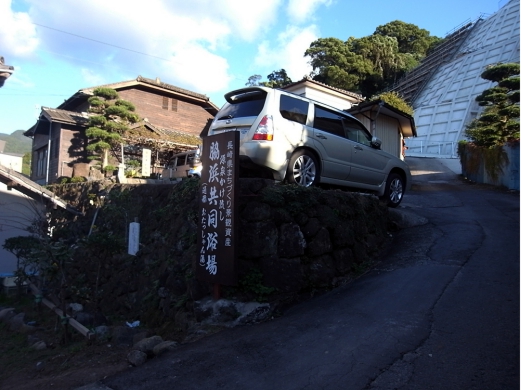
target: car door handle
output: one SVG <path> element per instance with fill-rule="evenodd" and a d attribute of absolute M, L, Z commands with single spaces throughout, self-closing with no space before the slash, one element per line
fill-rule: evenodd
<path fill-rule="evenodd" d="M 363 151 L 363 148 L 357 145 L 357 146 L 354 147 L 356 150 Z"/>
<path fill-rule="evenodd" d="M 321 134 L 317 134 L 316 137 L 321 139 L 325 139 L 323 140 L 327 139 L 327 137 Z"/>

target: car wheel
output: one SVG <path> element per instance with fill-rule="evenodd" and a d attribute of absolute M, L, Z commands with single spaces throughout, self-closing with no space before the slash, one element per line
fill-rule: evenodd
<path fill-rule="evenodd" d="M 306 187 L 314 186 L 318 184 L 319 180 L 319 168 L 317 159 L 313 153 L 306 150 L 299 150 L 293 154 L 289 162 L 287 177 L 287 181 L 291 184 L 295 184 Z"/>
<path fill-rule="evenodd" d="M 404 193 L 405 185 L 404 180 L 402 176 L 396 173 L 390 173 L 387 180 L 386 185 L 384 196 L 382 198 L 383 201 L 386 202 L 389 207 L 397 207 L 400 203 L 403 197 Z"/>

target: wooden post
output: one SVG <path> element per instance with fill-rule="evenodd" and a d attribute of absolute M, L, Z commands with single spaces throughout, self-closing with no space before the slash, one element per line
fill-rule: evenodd
<path fill-rule="evenodd" d="M 69 316 L 51 302 L 42 296 L 42 294 L 36 286 L 31 282 L 29 282 L 29 286 L 34 294 L 39 297 L 42 297 L 41 302 L 44 304 L 57 314 L 61 318 L 66 317 L 69 325 L 90 340 L 90 339 L 95 337 L 95 333 L 94 333 L 73 318 Z"/>
<path fill-rule="evenodd" d="M 213 293 L 213 299 L 216 301 L 220 299 L 221 295 L 221 285 L 217 283 L 214 284 Z"/>

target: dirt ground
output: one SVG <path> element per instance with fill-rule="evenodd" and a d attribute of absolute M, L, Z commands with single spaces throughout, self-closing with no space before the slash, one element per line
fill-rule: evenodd
<path fill-rule="evenodd" d="M 0 390 L 45 390 L 50 389 L 65 390 L 74 389 L 103 379 L 125 370 L 132 370 L 133 366 L 128 363 L 127 356 L 132 349 L 128 346 L 115 345 L 109 341 L 103 342 L 89 341 L 82 335 L 69 327 L 68 340 L 64 343 L 63 330 L 56 314 L 45 307 L 37 311 L 32 295 L 19 300 L 0 294 L 0 312 L 6 308 L 14 308 L 16 314 L 25 313 L 24 323 L 35 322 L 36 331 L 30 334 L 11 331 L 8 323 L 0 321 Z M 193 342 L 203 337 L 220 331 L 224 328 L 220 326 L 205 328 L 205 333 L 188 336 L 184 333 L 170 332 L 163 330 L 165 340 L 174 340 L 178 342 Z M 36 350 L 30 346 L 36 338 L 45 342 L 46 349 Z M 154 333 L 160 329 L 142 329 L 148 333 Z M 120 326 L 124 323 L 112 323 L 113 326 Z"/>
<path fill-rule="evenodd" d="M 120 349 L 107 352 L 108 348 L 90 346 L 87 350 L 79 352 L 59 351 L 53 354 L 48 354 L 41 370 L 37 368 L 37 361 L 31 357 L 25 357 L 19 363 L 14 371 L 6 377 L 2 373 L 2 379 L 0 383 L 0 388 L 5 390 L 56 389 L 63 390 L 74 389 L 99 380 L 129 368 L 125 360 L 127 352 Z M 4 361 L 0 364 L 5 365 Z"/>
<path fill-rule="evenodd" d="M 100 343 L 87 342 L 82 334 L 70 332 L 68 343 L 63 343 L 63 332 L 60 324 L 56 322 L 57 316 L 49 310 L 39 314 L 34 310 L 34 304 L 27 300 L 17 303 L 0 296 L 0 308 L 15 308 L 16 313 L 25 312 L 25 321 L 35 321 L 37 330 L 30 335 L 11 331 L 5 322 L 0 322 L 0 389 L 4 390 L 57 389 L 61 390 L 72 389 L 94 382 L 127 369 L 132 369 L 126 359 L 126 357 L 131 348 L 111 345 L 110 342 Z M 28 337 L 35 337 L 45 342 L 48 347 L 42 350 L 36 350 L 29 347 Z"/>

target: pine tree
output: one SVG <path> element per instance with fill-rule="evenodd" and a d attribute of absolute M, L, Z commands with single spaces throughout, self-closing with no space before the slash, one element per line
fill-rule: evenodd
<path fill-rule="evenodd" d="M 131 124 L 138 122 L 140 118 L 135 112 L 135 106 L 131 103 L 127 101 L 119 99 L 118 93 L 113 89 L 100 87 L 93 90 L 93 96 L 88 99 L 90 105 L 89 112 L 96 114 L 90 117 L 86 134 L 89 141 L 86 149 L 91 154 L 88 158 L 91 160 L 101 160 L 101 167 L 103 171 L 109 164 L 109 152 L 112 147 L 121 143 L 123 135 L 128 131 Z"/>
<path fill-rule="evenodd" d="M 476 99 L 480 106 L 486 107 L 480 117 L 472 121 L 466 128 L 465 134 L 475 145 L 490 148 L 503 145 L 507 143 L 519 140 L 520 132 L 519 118 L 520 114 L 519 102 L 520 70 L 520 65 L 517 63 L 506 63 L 492 66 L 486 69 L 481 75 L 482 79 L 497 82 L 497 85 L 482 92 Z"/>

